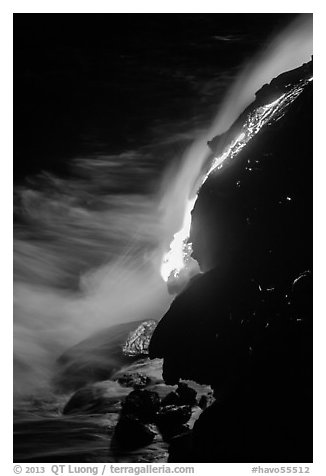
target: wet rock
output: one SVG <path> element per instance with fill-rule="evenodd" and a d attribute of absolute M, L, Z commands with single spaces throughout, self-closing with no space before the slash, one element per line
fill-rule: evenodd
<path fill-rule="evenodd" d="M 180 402 L 179 405 L 185 405 L 196 406 L 197 404 L 197 400 L 196 398 L 197 392 L 186 384 L 187 383 L 181 382 L 180 382 L 176 391 L 180 398 Z"/>
<path fill-rule="evenodd" d="M 152 391 L 138 389 L 131 392 L 126 398 L 122 406 L 119 420 L 115 429 L 114 437 L 116 442 L 122 447 L 131 449 L 141 447 L 150 444 L 155 437 L 156 433 L 155 426 L 151 423 L 153 423 L 160 404 L 160 399 L 157 393 Z"/>
<path fill-rule="evenodd" d="M 159 409 L 160 403 L 160 399 L 158 393 L 151 391 L 138 389 L 131 392 L 126 398 L 123 404 L 121 414 L 122 416 L 129 415 L 137 418 L 143 422 L 154 422 L 156 413 Z"/>
<path fill-rule="evenodd" d="M 198 406 L 203 410 L 212 404 L 215 400 L 212 392 L 206 395 L 205 394 L 200 397 L 199 401 Z"/>
<path fill-rule="evenodd" d="M 162 399 L 161 404 L 161 406 L 178 405 L 180 405 L 180 395 L 176 392 L 174 391 L 169 393 Z"/>
<path fill-rule="evenodd" d="M 180 406 L 170 405 L 161 408 L 157 413 L 155 420 L 159 428 L 171 426 L 183 425 L 185 423 L 190 419 L 192 412 L 190 406 L 186 405 Z"/>
<path fill-rule="evenodd" d="M 186 405 L 195 406 L 197 405 L 197 401 L 196 397 L 197 393 L 194 389 L 190 387 L 184 382 L 180 382 L 177 387 L 176 391 L 171 392 L 163 398 L 161 402 L 161 406 L 171 406 L 169 405 L 179 406 Z"/>
<path fill-rule="evenodd" d="M 153 425 L 144 423 L 137 418 L 131 415 L 125 415 L 121 417 L 116 426 L 114 436 L 115 440 L 118 444 L 120 446 L 127 449 L 135 449 L 150 444 L 154 439 L 157 434 Z"/>
<path fill-rule="evenodd" d="M 174 436 L 189 432 L 189 427 L 185 425 L 190 419 L 192 414 L 190 406 L 181 406 L 169 405 L 161 408 L 156 416 L 156 423 L 161 433 L 164 440 L 169 442 Z"/>
<path fill-rule="evenodd" d="M 140 388 L 145 387 L 151 383 L 151 378 L 143 374 L 136 372 L 134 373 L 126 373 L 122 375 L 117 378 L 118 383 L 126 387 Z"/>
<path fill-rule="evenodd" d="M 203 409 L 207 408 L 208 404 L 208 397 L 206 395 L 202 395 L 200 399 L 198 404 L 201 409 Z"/>
<path fill-rule="evenodd" d="M 148 349 L 150 340 L 158 321 L 153 320 L 149 320 L 144 322 L 143 322 L 134 330 L 129 334 L 122 348 L 123 354 L 129 357 L 134 357 L 148 355 Z"/>

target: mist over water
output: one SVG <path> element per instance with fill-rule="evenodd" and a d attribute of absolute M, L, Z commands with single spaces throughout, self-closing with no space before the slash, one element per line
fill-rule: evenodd
<path fill-rule="evenodd" d="M 190 131 L 188 136 L 194 138 L 191 145 L 183 154 L 172 149 L 168 167 L 154 167 L 158 161 L 159 147 L 146 148 L 119 154 L 76 159 L 73 163 L 73 172 L 70 177 L 62 178 L 44 173 L 15 190 L 15 210 L 17 217 L 14 242 L 14 326 L 15 398 L 51 387 L 55 361 L 65 350 L 93 334 L 114 324 L 144 319 L 160 319 L 173 299 L 160 275 L 161 258 L 167 252 L 174 233 L 180 229 L 188 200 L 196 193 L 196 183 L 210 154 L 206 141 L 228 129 L 242 111 L 254 98 L 254 93 L 263 85 L 279 74 L 309 61 L 312 53 L 312 15 L 302 15 L 272 41 L 269 47 L 245 66 L 230 89 L 210 128 L 206 132 Z"/>
<path fill-rule="evenodd" d="M 49 382 L 52 367 L 56 359 L 64 350 L 103 328 L 122 322 L 161 317 L 171 300 L 159 273 L 159 239 L 164 231 L 158 214 L 160 191 L 153 188 L 146 194 L 128 194 L 115 192 L 118 186 L 120 191 L 131 181 L 143 180 L 149 172 L 149 167 L 137 158 L 128 156 L 104 157 L 76 162 L 76 172 L 87 169 L 87 178 L 77 178 L 61 179 L 49 176 L 34 189 L 24 188 L 18 191 L 19 211 L 25 223 L 17 226 L 15 241 L 15 321 L 14 325 L 15 337 L 14 347 L 16 363 L 16 391 L 30 391 Z"/>

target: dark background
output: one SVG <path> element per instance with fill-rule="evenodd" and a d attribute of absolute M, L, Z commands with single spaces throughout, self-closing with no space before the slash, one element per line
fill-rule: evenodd
<path fill-rule="evenodd" d="M 294 14 L 14 14 L 14 180 L 17 184 L 30 175 L 46 170 L 62 175 L 69 174 L 69 160 L 75 157 L 118 152 L 139 147 L 156 140 L 161 135 L 172 135 L 177 129 L 181 131 L 204 125 L 216 114 L 216 109 L 226 89 L 243 63 L 262 47 L 272 35 L 294 18 Z"/>

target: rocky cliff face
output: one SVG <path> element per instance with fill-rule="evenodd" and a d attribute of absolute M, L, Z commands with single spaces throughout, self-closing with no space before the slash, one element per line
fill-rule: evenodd
<path fill-rule="evenodd" d="M 302 85 L 299 95 L 294 95 L 277 119 L 268 121 L 237 155 L 207 180 L 201 190 L 193 214 L 191 239 L 195 257 L 205 273 L 194 278 L 186 289 L 175 300 L 155 330 L 150 345 L 150 356 L 164 358 L 164 379 L 173 385 L 181 379 L 190 379 L 213 386 L 217 402 L 203 412 L 187 441 L 179 437 L 171 443 L 170 461 L 235 462 L 248 461 L 275 462 L 312 461 L 312 443 L 312 287 L 311 283 L 312 251 L 312 62 L 279 76 L 257 93 L 255 102 L 245 111 L 227 133 L 212 140 L 209 145 L 217 156 L 238 127 L 261 107 Z"/>

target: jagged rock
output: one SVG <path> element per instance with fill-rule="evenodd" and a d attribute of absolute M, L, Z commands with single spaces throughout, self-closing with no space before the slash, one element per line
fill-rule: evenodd
<path fill-rule="evenodd" d="M 126 373 L 120 376 L 119 376 L 117 380 L 119 384 L 128 387 L 133 387 L 134 389 L 139 388 L 145 387 L 151 383 L 151 379 L 147 376 L 138 372 L 134 372 L 136 373 Z"/>
<path fill-rule="evenodd" d="M 295 84 L 299 83 L 306 79 L 311 79 L 313 71 L 312 65 L 313 67 L 312 60 L 310 62 L 306 63 L 299 67 L 281 74 L 270 82 L 270 84 L 265 84 L 260 90 L 256 92 L 256 100 L 261 104 L 265 104 L 274 100 L 289 89 Z"/>
<path fill-rule="evenodd" d="M 225 146 L 234 139 L 239 131 L 250 116 L 254 116 L 256 112 L 261 110 L 260 108 L 272 103 L 284 94 L 289 93 L 292 89 L 294 93 L 301 88 L 306 88 L 313 75 L 313 69 L 312 60 L 295 69 L 286 72 L 273 79 L 269 84 L 265 84 L 255 95 L 255 101 L 248 106 L 240 115 L 238 118 L 226 132 L 218 136 L 213 137 L 208 143 L 215 156 L 219 156 Z M 275 118 L 267 121 L 268 127 L 273 121 L 278 121 L 287 112 L 289 104 L 294 101 L 291 97 L 289 102 L 285 102 L 285 108 L 280 107 Z"/>
<path fill-rule="evenodd" d="M 114 437 L 119 446 L 128 449 L 135 449 L 150 444 L 154 439 L 157 434 L 153 425 L 144 423 L 138 419 L 131 415 L 125 415 L 120 418 L 115 428 Z"/>
<path fill-rule="evenodd" d="M 126 398 L 123 404 L 122 408 L 121 415 L 128 415 L 133 416 L 137 418 L 146 423 L 154 421 L 156 412 L 159 410 L 160 403 L 160 399 L 158 393 L 151 391 L 138 389 L 131 392 Z"/>
<path fill-rule="evenodd" d="M 116 442 L 122 447 L 131 449 L 147 445 L 151 443 L 155 437 L 156 433 L 153 423 L 160 404 L 160 398 L 156 392 L 138 389 L 131 392 L 126 398 L 122 406 L 120 417 L 115 429 L 114 437 Z"/>
<path fill-rule="evenodd" d="M 188 405 L 193 406 L 197 405 L 197 400 L 196 398 L 197 392 L 185 383 L 184 382 L 180 382 L 177 387 L 176 391 L 171 392 L 162 400 L 161 404 L 162 406 L 175 405 Z"/>
<path fill-rule="evenodd" d="M 191 407 L 188 405 L 177 406 L 175 405 L 167 405 L 169 406 L 162 407 L 157 413 L 155 420 L 157 424 L 160 428 L 181 425 L 185 423 L 190 419 L 191 415 Z"/>
<path fill-rule="evenodd" d="M 198 406 L 203 410 L 205 409 L 213 403 L 215 399 L 214 400 L 213 394 L 210 394 L 206 395 L 202 395 L 199 400 Z"/>
<path fill-rule="evenodd" d="M 185 425 L 189 420 L 192 414 L 191 407 L 186 405 L 181 406 L 171 405 L 161 407 L 156 416 L 156 423 L 161 433 L 164 440 L 169 441 L 177 435 L 183 434 L 189 432 L 189 427 Z"/>
<path fill-rule="evenodd" d="M 144 322 L 143 322 L 133 331 L 129 334 L 123 346 L 123 351 L 124 355 L 131 357 L 148 355 L 148 349 L 150 340 L 154 330 L 157 324 L 157 322 L 153 320 L 149 320 Z"/>

